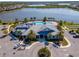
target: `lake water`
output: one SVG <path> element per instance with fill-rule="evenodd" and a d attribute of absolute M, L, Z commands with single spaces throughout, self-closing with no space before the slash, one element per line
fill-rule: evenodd
<path fill-rule="evenodd" d="M 65 8 L 48 8 L 50 9 L 46 8 L 45 9 L 39 8 L 24 8 L 22 9 L 11 11 L 4 12 L 0 13 L 0 19 L 8 21 L 6 20 L 15 20 L 15 18 L 19 18 L 17 19 L 21 20 L 26 17 L 30 18 L 31 17 L 36 17 L 38 19 L 42 18 L 46 16 L 47 17 L 53 17 L 57 19 L 58 20 L 64 20 L 68 21 L 75 22 L 79 23 L 79 12 L 71 9 Z"/>

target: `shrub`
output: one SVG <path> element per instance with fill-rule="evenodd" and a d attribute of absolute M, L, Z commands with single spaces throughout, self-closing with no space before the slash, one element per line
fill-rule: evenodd
<path fill-rule="evenodd" d="M 38 52 L 38 56 L 41 57 L 50 57 L 51 55 L 50 51 L 45 47 L 46 48 L 41 48 Z"/>

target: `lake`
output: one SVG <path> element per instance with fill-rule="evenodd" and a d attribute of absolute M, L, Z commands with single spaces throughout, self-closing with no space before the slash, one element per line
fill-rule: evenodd
<path fill-rule="evenodd" d="M 23 20 L 23 18 L 28 17 L 26 18 L 35 17 L 38 19 L 41 19 L 46 16 L 47 17 L 53 17 L 57 19 L 58 20 L 62 20 L 74 22 L 79 23 L 79 12 L 71 9 L 65 8 L 44 8 L 46 9 L 38 8 L 24 8 L 20 9 L 11 11 L 3 12 L 0 13 L 0 19 L 7 21 L 8 20 L 15 20 L 15 18 L 18 18 L 19 20 Z"/>

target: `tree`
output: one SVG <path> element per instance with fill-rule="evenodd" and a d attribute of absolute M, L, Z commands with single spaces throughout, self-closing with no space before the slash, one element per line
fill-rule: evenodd
<path fill-rule="evenodd" d="M 51 39 L 52 35 L 49 31 L 48 36 L 47 34 L 49 41 Z"/>
<path fill-rule="evenodd" d="M 64 32 L 61 30 L 58 35 L 60 41 L 63 41 L 64 37 Z"/>
<path fill-rule="evenodd" d="M 58 23 L 57 28 L 57 29 L 61 31 L 62 29 L 62 28 Z"/>
<path fill-rule="evenodd" d="M 73 22 L 69 23 L 72 25 L 75 23 Z"/>
<path fill-rule="evenodd" d="M 67 23 L 68 22 L 64 21 L 64 25 L 67 25 Z"/>
<path fill-rule="evenodd" d="M 43 22 L 46 22 L 47 21 L 47 17 L 44 17 Z"/>
<path fill-rule="evenodd" d="M 7 35 L 8 33 L 7 29 L 3 30 L 4 35 Z"/>
<path fill-rule="evenodd" d="M 61 19 L 59 22 L 60 27 L 61 26 L 63 26 L 63 21 Z"/>
<path fill-rule="evenodd" d="M 27 23 L 29 20 L 26 18 L 25 17 L 23 23 Z"/>
<path fill-rule="evenodd" d="M 41 57 L 50 57 L 51 56 L 51 52 L 49 51 L 47 47 L 43 48 L 41 48 L 38 52 L 38 56 Z"/>
<path fill-rule="evenodd" d="M 31 40 L 32 41 L 36 39 L 36 35 L 31 29 L 30 31 L 27 38 Z"/>
<path fill-rule="evenodd" d="M 30 19 L 33 20 L 32 16 Z"/>
<path fill-rule="evenodd" d="M 2 22 L 2 20 L 0 20 L 0 25 Z"/>
<path fill-rule="evenodd" d="M 16 18 L 15 21 L 15 23 L 18 23 L 18 18 Z"/>
<path fill-rule="evenodd" d="M 19 23 L 19 22 L 18 18 L 16 18 L 13 24 L 14 24 L 13 27 L 16 27 Z"/>
<path fill-rule="evenodd" d="M 20 42 L 20 40 L 23 40 L 22 33 L 21 31 L 15 31 L 16 34 Z"/>
<path fill-rule="evenodd" d="M 76 31 L 79 35 L 79 27 Z"/>
<path fill-rule="evenodd" d="M 34 20 L 36 20 L 36 17 L 34 17 Z"/>

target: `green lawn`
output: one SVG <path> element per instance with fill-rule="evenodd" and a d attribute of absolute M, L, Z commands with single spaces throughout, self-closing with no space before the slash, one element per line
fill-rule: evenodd
<path fill-rule="evenodd" d="M 27 8 L 65 8 L 69 6 L 66 5 L 49 5 L 45 6 L 24 6 Z"/>

